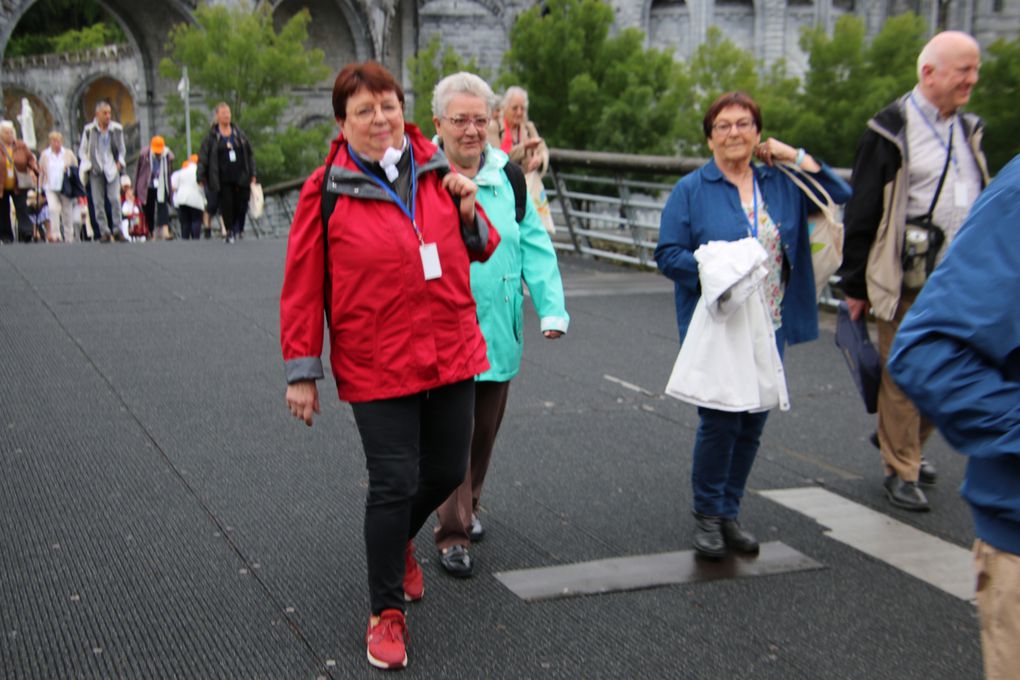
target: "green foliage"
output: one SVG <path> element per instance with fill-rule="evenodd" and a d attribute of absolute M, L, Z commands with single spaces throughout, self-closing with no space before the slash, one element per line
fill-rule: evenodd
<path fill-rule="evenodd" d="M 437 83 L 443 78 L 454 73 L 466 71 L 476 74 L 487 80 L 487 74 L 479 72 L 477 61 L 473 58 L 465 60 L 451 47 L 442 49 L 440 34 L 434 34 L 426 47 L 408 60 L 408 67 L 411 73 L 411 82 L 414 95 L 414 104 L 410 119 L 422 129 L 423 133 L 429 136 L 433 133 L 432 120 L 432 93 Z"/>
<path fill-rule="evenodd" d="M 983 145 L 989 164 L 989 170 L 994 174 L 1020 152 L 1020 140 L 1016 134 L 1020 126 L 1020 110 L 1016 107 L 1020 97 L 1020 37 L 1011 41 L 999 40 L 988 47 L 981 71 L 980 80 L 974 91 L 970 108 L 984 119 L 986 128 Z"/>
<path fill-rule="evenodd" d="M 307 9 L 297 13 L 277 32 L 274 28 L 269 2 L 253 7 L 246 1 L 232 7 L 201 5 L 195 10 L 195 24 L 179 24 L 170 30 L 168 45 L 169 57 L 162 60 L 159 69 L 161 76 L 177 82 L 186 66 L 193 89 L 201 91 L 209 113 L 194 132 L 198 139 L 205 135 L 214 105 L 222 100 L 230 106 L 234 122 L 244 130 L 252 142 L 261 182 L 272 183 L 304 174 L 324 156 L 323 127 L 303 131 L 292 126 L 280 131 L 280 123 L 286 110 L 296 99 L 292 88 L 311 86 L 329 75 L 321 49 L 306 49 L 310 16 Z M 168 108 L 177 112 L 176 134 L 180 135 L 184 128 L 180 97 L 175 93 L 169 99 Z"/>
<path fill-rule="evenodd" d="M 56 36 L 52 40 L 53 51 L 59 53 L 91 49 L 125 41 L 125 37 L 118 25 L 103 23 L 97 23 L 77 30 L 71 30 Z"/>
<path fill-rule="evenodd" d="M 96 0 L 39 0 L 20 19 L 3 55 L 8 58 L 22 56 L 83 50 L 104 45 L 125 43 L 127 39 L 120 25 L 110 17 Z"/>
<path fill-rule="evenodd" d="M 865 43 L 864 23 L 855 15 L 843 15 L 837 22 L 832 36 L 828 36 L 822 27 L 804 29 L 800 45 L 809 55 L 809 69 L 805 77 L 800 103 L 801 111 L 784 132 L 785 140 L 794 145 L 809 148 L 813 154 L 834 165 L 847 167 L 852 164 L 858 141 L 870 117 L 897 97 L 910 90 L 916 83 L 916 58 L 924 44 L 925 24 L 918 16 L 908 13 L 888 20 L 870 46 Z"/>
<path fill-rule="evenodd" d="M 644 49 L 644 35 L 636 29 L 626 29 L 613 36 L 608 35 L 614 16 L 612 8 L 600 0 L 549 0 L 521 14 L 510 31 L 510 49 L 504 57 L 506 72 L 500 81 L 503 86 L 517 84 L 529 92 L 529 115 L 549 145 L 580 149 L 614 150 L 635 153 L 671 153 L 675 151 L 676 114 L 682 99 L 682 71 L 667 52 Z"/>

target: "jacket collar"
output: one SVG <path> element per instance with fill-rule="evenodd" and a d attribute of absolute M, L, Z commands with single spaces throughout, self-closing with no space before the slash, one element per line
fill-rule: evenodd
<path fill-rule="evenodd" d="M 721 170 L 715 162 L 714 158 L 710 158 L 708 162 L 702 167 L 701 171 L 704 178 L 709 181 L 716 182 L 728 181 L 725 177 Z M 754 174 L 759 181 L 769 177 L 776 171 L 766 165 L 752 163 L 751 166 Z"/>

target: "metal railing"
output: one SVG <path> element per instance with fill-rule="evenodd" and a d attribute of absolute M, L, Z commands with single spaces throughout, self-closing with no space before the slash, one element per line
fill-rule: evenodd
<path fill-rule="evenodd" d="M 657 243 L 660 217 L 669 193 L 678 179 L 702 166 L 707 159 L 550 149 L 550 170 L 544 180 L 556 231 L 552 241 L 556 249 L 636 267 L 655 269 L 653 253 Z M 266 213 L 255 225 L 257 235 L 278 237 L 287 235 L 302 181 L 291 181 L 265 188 Z M 822 304 L 831 305 L 835 299 L 827 289 L 822 298 Z M 849 180 L 849 170 L 836 170 L 838 174 Z"/>

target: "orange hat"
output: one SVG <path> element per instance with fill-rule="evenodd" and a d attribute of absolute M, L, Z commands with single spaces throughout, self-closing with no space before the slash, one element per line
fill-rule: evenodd
<path fill-rule="evenodd" d="M 192 163 L 197 163 L 198 161 L 198 154 L 192 154 L 189 158 L 188 160 Z"/>
<path fill-rule="evenodd" d="M 159 155 L 163 153 L 165 149 L 165 139 L 161 136 L 157 135 L 157 136 L 152 137 L 150 145 L 151 152 L 154 154 Z"/>

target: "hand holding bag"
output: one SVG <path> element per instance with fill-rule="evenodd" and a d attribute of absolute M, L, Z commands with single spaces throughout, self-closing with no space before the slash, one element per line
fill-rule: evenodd
<path fill-rule="evenodd" d="M 865 316 L 861 315 L 856 321 L 851 320 L 847 302 L 840 302 L 838 307 L 835 343 L 842 353 L 868 413 L 876 413 L 879 388 L 881 379 L 882 363 L 877 350 L 870 340 Z"/>
<path fill-rule="evenodd" d="M 816 298 L 820 298 L 822 293 L 830 278 L 840 267 L 843 259 L 844 225 L 836 219 L 837 205 L 825 189 L 810 175 L 801 173 L 794 165 L 777 163 L 776 167 L 788 177 L 817 207 L 818 212 L 808 225 L 813 268 L 816 287 Z M 811 190 L 801 178 L 811 185 Z M 824 204 L 818 197 L 824 198 Z"/>

